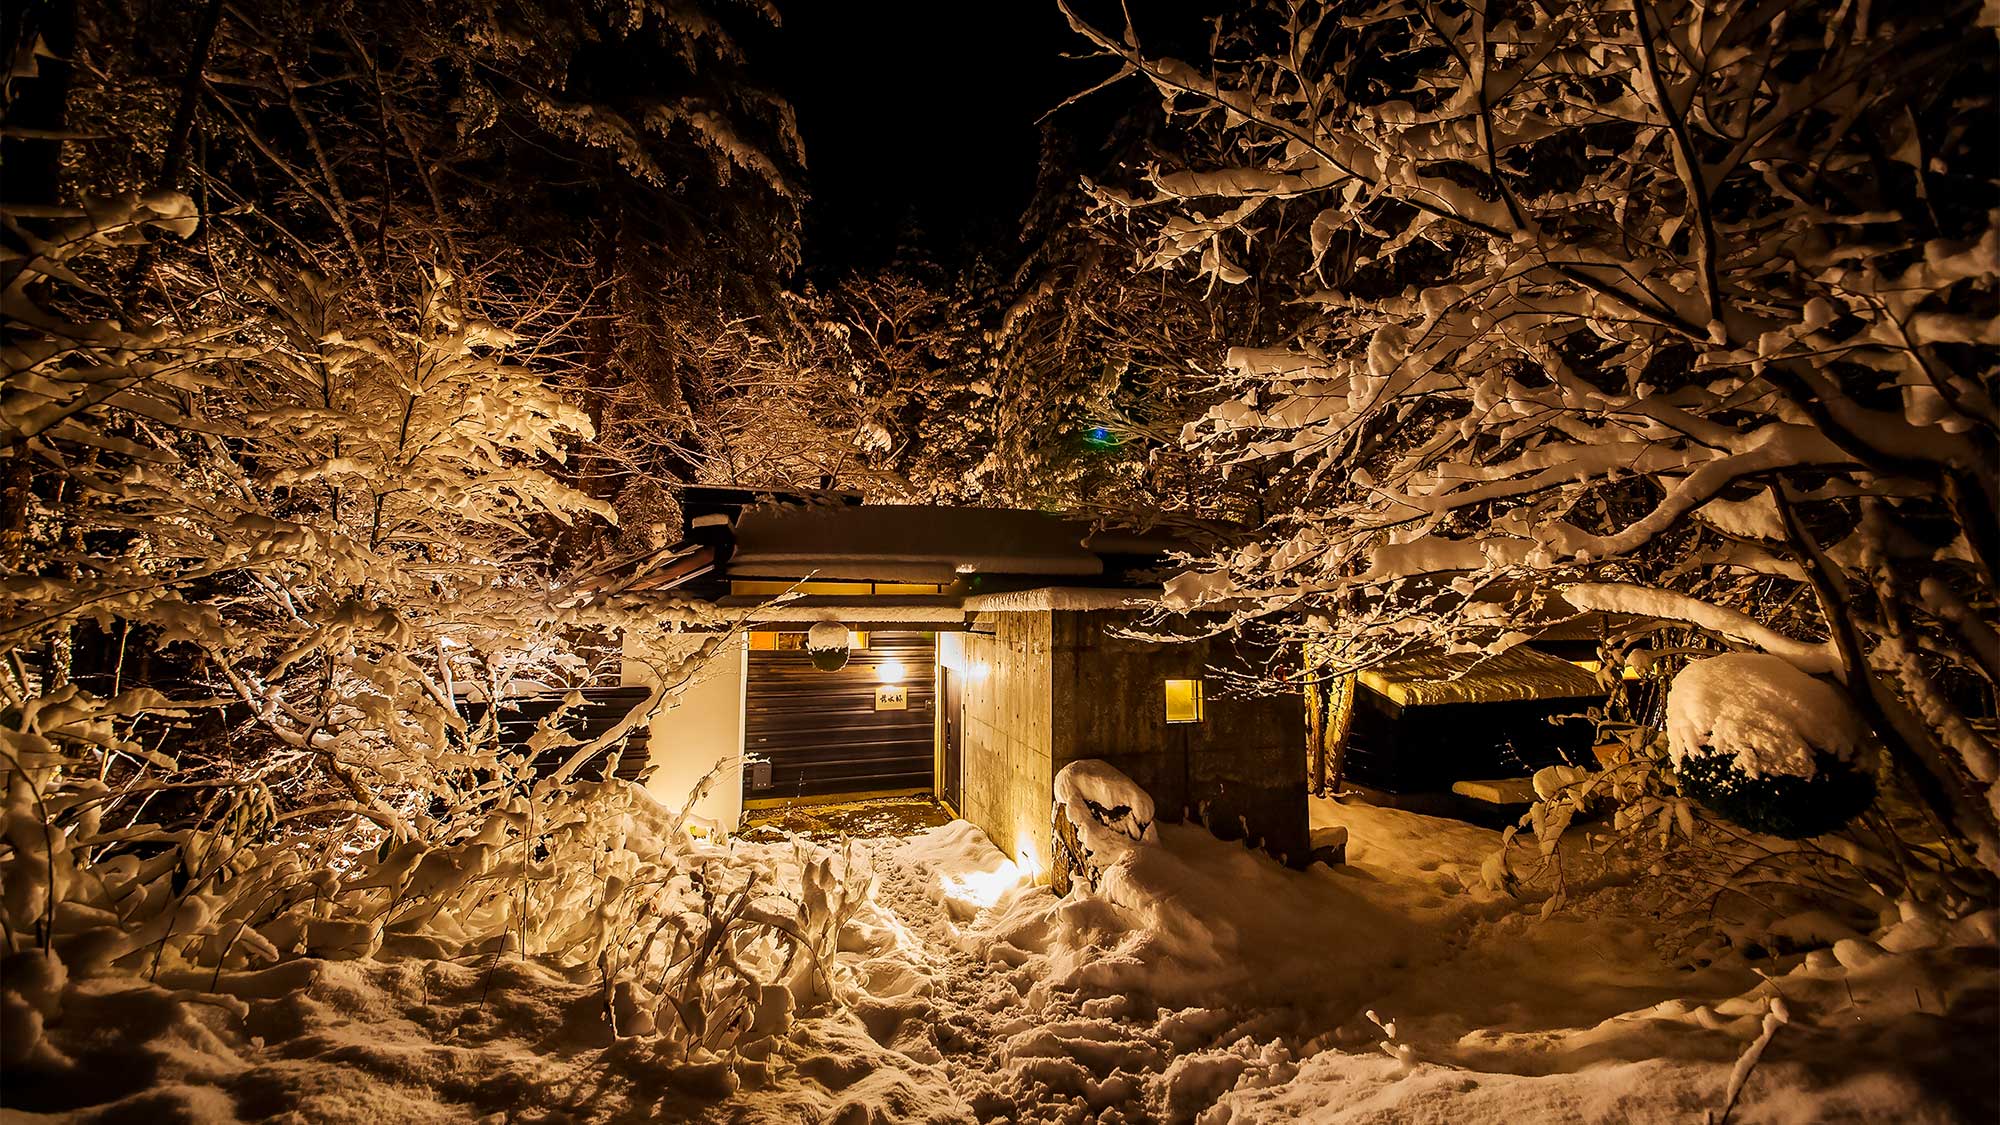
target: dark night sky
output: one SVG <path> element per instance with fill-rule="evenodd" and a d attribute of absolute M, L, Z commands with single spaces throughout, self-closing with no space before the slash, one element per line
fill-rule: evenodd
<path fill-rule="evenodd" d="M 1013 246 L 1018 220 L 1033 186 L 1039 149 L 1038 116 L 1108 71 L 1107 63 L 1064 59 L 1088 46 L 1070 30 L 1052 0 L 1009 0 L 983 4 L 954 0 L 794 0 L 784 6 L 778 82 L 793 102 L 807 150 L 809 187 L 815 199 L 808 213 L 806 254 L 811 268 L 821 272 L 885 263 L 911 219 L 923 233 L 919 245 L 947 263 L 977 248 L 1004 252 Z"/>

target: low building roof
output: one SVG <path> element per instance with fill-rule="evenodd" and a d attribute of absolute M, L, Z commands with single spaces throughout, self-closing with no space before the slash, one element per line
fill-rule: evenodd
<path fill-rule="evenodd" d="M 769 505 L 745 508 L 734 524 L 734 548 L 726 568 L 731 576 L 765 578 L 816 578 L 949 583 L 971 573 L 1071 577 L 1104 575 L 1105 560 L 1087 546 L 1089 525 L 1038 511 L 905 505 Z"/>
<path fill-rule="evenodd" d="M 1169 552 L 1184 545 L 1175 537 L 1159 531 L 1097 528 L 1081 518 L 1027 509 L 865 504 L 855 494 L 828 492 L 775 494 L 728 488 L 688 487 L 682 490 L 688 537 L 672 547 L 605 565 L 586 579 L 589 587 L 611 594 L 672 594 L 728 608 L 753 609 L 750 619 L 761 623 L 804 622 L 836 614 L 844 621 L 950 626 L 980 612 L 1125 608 L 1158 597 Z M 844 583 L 872 583 L 853 592 L 836 588 Z M 781 596 L 774 582 L 789 587 Z"/>
<path fill-rule="evenodd" d="M 1605 694 L 1594 674 L 1570 662 L 1521 646 L 1492 656 L 1481 653 L 1427 655 L 1378 665 L 1359 672 L 1359 682 L 1401 706 L 1427 706 L 1450 704 L 1585 698 Z"/>

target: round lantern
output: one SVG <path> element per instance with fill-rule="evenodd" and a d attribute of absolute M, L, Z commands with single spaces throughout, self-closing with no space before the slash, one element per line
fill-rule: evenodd
<path fill-rule="evenodd" d="M 831 672 L 843 668 L 848 662 L 851 644 L 851 635 L 846 626 L 838 622 L 823 621 L 815 624 L 808 630 L 806 637 L 806 649 L 813 666 L 818 670 Z"/>

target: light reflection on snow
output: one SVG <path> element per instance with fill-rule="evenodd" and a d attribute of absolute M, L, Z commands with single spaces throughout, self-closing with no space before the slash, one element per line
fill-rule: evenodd
<path fill-rule="evenodd" d="M 1042 871 L 1042 866 L 1037 856 L 1032 838 L 1024 833 L 1016 837 L 1015 857 L 1020 871 L 1029 879 L 1038 879 Z"/>
<path fill-rule="evenodd" d="M 993 871 L 969 871 L 962 874 L 939 872 L 940 887 L 949 898 L 985 909 L 994 905 L 1005 891 L 1021 883 L 1021 872 L 1013 863 L 1004 861 Z"/>

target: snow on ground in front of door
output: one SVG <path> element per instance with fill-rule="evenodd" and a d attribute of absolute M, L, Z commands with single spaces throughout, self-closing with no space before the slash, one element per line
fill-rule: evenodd
<path fill-rule="evenodd" d="M 778 842 L 793 834 L 818 843 L 833 843 L 846 839 L 864 840 L 885 837 L 903 837 L 947 823 L 953 818 L 936 799 L 927 794 L 836 802 L 800 802 L 746 811 L 744 828 L 736 835 L 739 840 L 764 843 Z"/>
<path fill-rule="evenodd" d="M 614 1038 L 603 1021 L 604 989 L 593 973 L 513 960 L 292 961 L 262 970 L 42 982 L 24 961 L 7 966 L 8 1019 L 44 1018 L 55 1090 L 27 1091 L 13 1059 L 0 1101 L 22 1122 L 30 1105 L 73 1107 L 48 1119 L 114 1121 L 563 1121 L 920 1122 L 971 1121 L 1367 1122 L 1688 1121 L 1719 1105 L 1734 1064 L 1778 995 L 1790 1009 L 1730 1117 L 1737 1122 L 1992 1120 L 1996 974 L 1991 913 L 1946 930 L 1912 922 L 1845 951 L 1774 963 L 1769 980 L 1745 966 L 1688 971 L 1657 955 L 1614 872 L 1545 924 L 1478 880 L 1479 863 L 1498 838 L 1487 830 L 1386 809 L 1323 805 L 1316 819 L 1350 829 L 1349 866 L 1293 871 L 1195 828 L 1168 824 L 1110 861 L 1100 891 L 1056 899 L 964 821 L 901 840 L 866 842 L 880 889 L 842 933 L 837 960 L 846 1006 L 799 1016 L 755 1058 L 689 1060 L 646 1038 Z M 786 888 L 791 843 L 716 851 Z"/>

